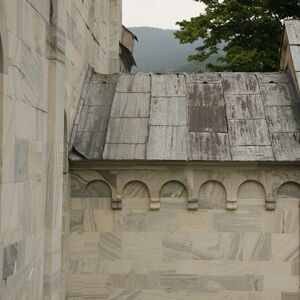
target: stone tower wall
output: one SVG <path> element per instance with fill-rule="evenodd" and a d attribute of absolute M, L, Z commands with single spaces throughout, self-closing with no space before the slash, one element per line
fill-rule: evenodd
<path fill-rule="evenodd" d="M 1 162 L 0 242 L 0 298 L 5 300 L 22 299 L 63 299 L 65 272 L 61 256 L 62 227 L 63 209 L 68 204 L 68 175 L 64 175 L 65 185 L 63 185 L 63 170 L 70 131 L 74 118 L 83 82 L 90 64 L 97 72 L 106 73 L 119 71 L 118 59 L 119 47 L 118 43 L 121 30 L 121 0 L 95 0 L 88 1 L 74 0 L 0 0 L 0 37 L 1 41 L 0 76 Z M 63 204 L 63 192 L 66 198 Z"/>

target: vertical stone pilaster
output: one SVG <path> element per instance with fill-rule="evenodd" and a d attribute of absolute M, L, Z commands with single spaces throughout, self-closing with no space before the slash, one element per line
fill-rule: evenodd
<path fill-rule="evenodd" d="M 119 45 L 121 37 L 122 31 L 122 1 L 120 0 L 110 0 L 109 3 L 109 69 L 110 73 L 117 73 L 120 71 L 119 48 L 120 50 Z"/>
<path fill-rule="evenodd" d="M 149 202 L 150 202 L 149 205 L 150 210 L 160 210 L 161 203 L 160 200 L 159 190 L 157 189 L 155 190 L 153 189 L 152 188 L 150 197 Z"/>
<path fill-rule="evenodd" d="M 276 199 L 272 197 L 267 197 L 266 199 L 265 206 L 266 210 L 272 211 L 276 209 Z"/>
<path fill-rule="evenodd" d="M 62 292 L 63 283 L 61 258 L 62 254 L 62 219 L 63 197 L 63 169 L 64 157 L 63 153 L 64 149 L 64 111 L 65 73 L 65 37 L 64 30 L 58 27 L 57 10 L 58 10 L 56 1 L 51 1 L 52 6 L 51 15 L 51 23 L 48 28 L 47 45 L 47 54 L 49 63 L 48 80 L 48 118 L 47 151 L 48 155 L 47 160 L 47 187 L 46 210 L 46 233 L 45 252 L 44 275 L 44 299 L 50 300 L 63 298 Z"/>
<path fill-rule="evenodd" d="M 227 196 L 226 209 L 229 210 L 236 210 L 238 207 L 237 194 L 237 190 L 235 190 L 231 185 L 229 189 L 227 186 Z"/>
<path fill-rule="evenodd" d="M 112 210 L 121 210 L 122 208 L 122 200 L 120 195 L 116 195 L 118 196 L 112 198 L 111 206 Z"/>

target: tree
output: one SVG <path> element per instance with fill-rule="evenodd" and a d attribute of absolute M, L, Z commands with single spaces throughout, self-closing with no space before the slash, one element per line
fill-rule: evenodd
<path fill-rule="evenodd" d="M 204 3 L 206 6 L 205 13 L 193 18 L 189 21 L 184 20 L 176 23 L 181 26 L 179 31 L 175 32 L 175 36 L 179 39 L 181 43 L 191 43 L 202 37 L 204 44 L 196 49 L 197 53 L 189 56 L 188 61 L 194 60 L 202 62 L 212 55 L 219 54 L 218 64 L 207 64 L 206 69 L 213 71 L 237 71 L 248 72 L 252 71 L 263 72 L 274 71 L 278 69 L 278 59 L 283 27 L 282 20 L 286 18 L 294 18 L 299 19 L 300 15 L 300 5 L 299 0 L 193 0 Z"/>

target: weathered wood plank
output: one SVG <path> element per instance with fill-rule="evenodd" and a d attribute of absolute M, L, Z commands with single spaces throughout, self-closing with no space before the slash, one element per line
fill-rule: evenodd
<path fill-rule="evenodd" d="M 148 124 L 149 118 L 110 118 L 108 126 L 106 141 L 107 144 L 114 143 L 131 143 L 135 144 L 142 143 L 146 143 L 148 132 Z"/>
<path fill-rule="evenodd" d="M 198 133 L 189 133 L 189 150 L 190 160 L 217 161 L 227 161 L 231 160 L 228 133 L 202 133 L 196 132 Z"/>
<path fill-rule="evenodd" d="M 300 160 L 300 134 L 298 133 L 276 133 L 272 134 L 272 143 L 275 156 L 276 160 L 281 161 L 291 161 Z"/>
<path fill-rule="evenodd" d="M 95 84 L 91 84 L 89 85 L 86 97 L 85 105 L 111 105 L 114 96 L 115 90 L 116 85 L 111 83 L 107 80 L 108 83 Z"/>
<path fill-rule="evenodd" d="M 260 85 L 261 93 L 264 105 L 267 106 L 284 106 L 291 105 L 292 103 L 292 97 L 291 92 L 288 85 L 287 84 L 277 83 L 261 83 Z"/>
<path fill-rule="evenodd" d="M 188 87 L 188 104 L 191 106 L 224 106 L 223 88 L 222 84 L 189 84 Z"/>
<path fill-rule="evenodd" d="M 89 84 L 112 84 L 116 85 L 118 81 L 119 75 L 120 74 L 103 74 L 97 73 L 93 72 L 95 73 L 88 74 L 90 78 L 89 80 Z M 92 71 L 92 68 L 88 70 L 91 71 Z"/>
<path fill-rule="evenodd" d="M 105 140 L 105 132 L 77 132 L 73 146 L 77 152 L 87 159 L 102 159 L 102 154 L 104 146 Z"/>
<path fill-rule="evenodd" d="M 185 97 L 174 97 L 170 98 L 151 98 L 150 123 L 152 125 L 187 125 L 187 103 Z"/>
<path fill-rule="evenodd" d="M 274 159 L 273 151 L 271 146 L 239 146 L 235 147 L 231 147 L 232 160 L 235 161 L 273 161 Z"/>
<path fill-rule="evenodd" d="M 247 73 L 224 73 L 222 74 L 224 93 L 227 94 L 258 94 L 260 93 L 257 79 L 255 75 Z"/>
<path fill-rule="evenodd" d="M 285 22 L 285 26 L 289 42 L 290 45 L 300 45 L 300 25 L 299 21 L 293 20 L 288 20 L 286 21 Z"/>
<path fill-rule="evenodd" d="M 192 83 L 199 84 L 208 83 L 213 84 L 222 83 L 222 78 L 220 74 L 218 73 L 212 73 L 207 72 L 203 73 L 187 73 L 186 76 L 186 80 L 188 84 Z"/>
<path fill-rule="evenodd" d="M 104 146 L 107 126 L 109 119 L 110 111 L 115 91 L 117 80 L 120 75 L 112 75 L 92 74 L 91 68 L 84 83 L 84 86 L 81 95 L 80 113 L 78 113 L 75 130 L 77 131 L 73 133 L 74 141 L 73 148 L 82 156 L 89 159 L 101 159 Z"/>
<path fill-rule="evenodd" d="M 300 130 L 300 126 L 299 122 L 300 110 L 295 107 L 288 106 L 286 107 L 266 107 L 265 109 L 269 130 L 269 131 L 273 133 L 275 132 L 279 133 L 288 132 L 296 132 Z"/>
<path fill-rule="evenodd" d="M 132 74 L 120 75 L 118 82 L 119 92 L 115 93 L 117 79 L 119 75 L 105 75 L 93 76 L 87 90 L 75 129 L 74 137 L 73 153 L 77 154 L 76 158 L 119 160 L 170 160 L 235 161 L 274 161 L 273 152 L 277 161 L 287 161 L 300 160 L 300 112 L 295 104 L 299 99 L 286 74 L 280 73 L 251 74 L 245 73 L 210 74 L 191 74 L 181 75 L 173 74 L 153 75 L 152 85 L 150 74 Z M 187 94 L 186 78 L 189 83 Z M 223 80 L 221 85 L 220 80 L 222 75 Z M 297 65 L 300 58 L 296 58 Z"/>
<path fill-rule="evenodd" d="M 296 84 L 298 85 L 297 89 L 298 93 L 299 96 L 300 94 L 300 72 L 296 72 Z"/>
<path fill-rule="evenodd" d="M 298 46 L 292 46 L 290 47 L 292 58 L 294 64 L 294 68 L 296 72 L 299 72 L 300 70 L 300 45 Z"/>
<path fill-rule="evenodd" d="M 265 119 L 259 119 L 255 120 L 228 120 L 230 142 L 231 146 L 266 146 L 271 145 L 269 137 L 267 124 Z"/>
<path fill-rule="evenodd" d="M 118 92 L 130 92 L 145 93 L 149 93 L 151 88 L 151 75 L 148 73 L 139 73 L 135 74 L 124 74 L 120 75 L 117 85 L 116 90 Z"/>
<path fill-rule="evenodd" d="M 188 112 L 189 132 L 217 132 L 222 133 L 228 132 L 226 117 L 224 107 L 199 106 L 192 107 L 192 106 L 188 108 Z"/>
<path fill-rule="evenodd" d="M 106 160 L 144 160 L 145 158 L 146 148 L 146 144 L 105 144 L 103 155 L 103 159 Z"/>
<path fill-rule="evenodd" d="M 265 118 L 264 109 L 262 99 L 260 95 L 225 95 L 226 109 L 227 119 L 258 119 Z"/>
<path fill-rule="evenodd" d="M 188 133 L 187 126 L 150 126 L 149 139 L 147 145 L 147 152 L 146 156 L 148 160 L 188 160 Z"/>
<path fill-rule="evenodd" d="M 100 106 L 83 106 L 80 119 L 78 126 L 78 131 L 87 131 L 102 132 L 106 130 L 110 114 L 110 106 L 106 105 L 102 105 Z"/>
<path fill-rule="evenodd" d="M 116 93 L 114 99 L 111 112 L 111 117 L 149 117 L 150 103 L 150 93 Z"/>
<path fill-rule="evenodd" d="M 186 82 L 185 77 L 184 75 L 170 74 L 153 74 L 152 77 L 152 97 L 182 97 L 186 96 Z"/>
<path fill-rule="evenodd" d="M 289 83 L 289 78 L 287 74 L 282 72 L 273 72 L 271 73 L 253 73 L 256 75 L 259 82 L 260 83 Z"/>

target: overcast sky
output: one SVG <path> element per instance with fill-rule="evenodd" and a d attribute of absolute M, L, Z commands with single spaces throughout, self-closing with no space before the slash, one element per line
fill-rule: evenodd
<path fill-rule="evenodd" d="M 123 0 L 123 24 L 127 27 L 145 26 L 162 28 L 167 29 L 174 29 L 178 28 L 175 23 L 184 19 L 189 20 L 191 17 L 196 16 L 203 11 L 203 4 L 201 4 L 192 0 Z"/>

